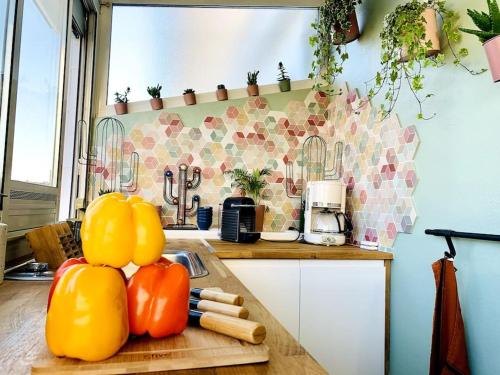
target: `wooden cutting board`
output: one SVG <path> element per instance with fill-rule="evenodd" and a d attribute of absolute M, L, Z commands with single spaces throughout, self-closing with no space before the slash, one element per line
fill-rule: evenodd
<path fill-rule="evenodd" d="M 92 362 L 63 358 L 54 357 L 47 349 L 32 365 L 32 373 L 66 374 L 76 372 L 87 374 L 114 374 L 137 373 L 201 368 L 242 364 L 265 362 L 269 361 L 269 349 L 265 344 L 254 345 L 197 327 L 188 327 L 181 335 L 160 339 L 145 337 L 130 339 L 116 355 L 104 361 Z"/>

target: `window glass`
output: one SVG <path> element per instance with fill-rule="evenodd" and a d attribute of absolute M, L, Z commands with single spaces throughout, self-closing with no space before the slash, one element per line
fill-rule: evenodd
<path fill-rule="evenodd" d="M 65 1 L 37 0 L 24 0 L 20 53 L 18 88 L 16 102 L 15 124 L 12 167 L 12 180 L 55 186 L 57 170 L 58 146 L 58 135 L 59 127 L 58 120 L 60 73 L 66 14 L 67 10 Z"/>
<path fill-rule="evenodd" d="M 241 8 L 113 6 L 113 14 L 108 91 L 108 104 L 114 103 L 114 92 L 131 88 L 130 101 L 149 99 L 146 87 L 160 83 L 163 87 L 161 97 L 180 96 L 185 88 L 192 88 L 199 92 L 215 91 L 217 84 L 225 84 L 228 89 L 246 87 L 246 76 L 248 71 L 260 70 L 259 84 L 276 83 L 278 61 L 283 62 L 293 80 L 307 79 L 313 55 L 308 40 L 312 33 L 310 25 L 317 17 L 317 9 L 283 8 Z"/>
<path fill-rule="evenodd" d="M 6 43 L 8 23 L 10 1 L 6 0 L 1 2 L 0 3 L 0 105 L 1 107 L 2 99 L 3 83 L 6 76 L 5 67 Z"/>

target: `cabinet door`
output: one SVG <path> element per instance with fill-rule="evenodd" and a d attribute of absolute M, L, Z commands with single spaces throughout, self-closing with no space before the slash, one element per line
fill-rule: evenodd
<path fill-rule="evenodd" d="M 385 269 L 383 261 L 373 261 L 301 260 L 300 325 L 300 343 L 329 373 L 337 375 L 384 375 L 385 309 Z"/>
<path fill-rule="evenodd" d="M 239 259 L 234 260 L 224 260 L 223 262 L 231 271 L 289 332 L 293 336 L 298 340 L 299 334 L 299 301 L 300 277 L 299 260 L 277 260 L 253 259 L 249 260 Z"/>

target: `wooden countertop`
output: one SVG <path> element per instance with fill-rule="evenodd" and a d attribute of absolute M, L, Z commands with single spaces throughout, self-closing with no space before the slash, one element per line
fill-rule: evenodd
<path fill-rule="evenodd" d="M 245 306 L 249 309 L 252 319 L 263 323 L 267 329 L 267 336 L 264 342 L 270 349 L 270 362 L 262 364 L 244 365 L 171 372 L 177 374 L 205 374 L 220 375 L 243 374 L 326 374 L 326 372 L 300 345 L 263 306 L 224 265 L 217 257 L 210 253 L 200 240 L 177 240 L 168 242 L 168 247 L 175 249 L 183 248 L 198 252 L 210 274 L 206 277 L 192 280 L 192 287 L 221 287 L 224 291 L 241 294 L 245 299 Z M 46 309 L 46 305 L 50 282 L 4 281 L 0 286 L 0 366 L 2 373 L 25 374 L 30 373 L 31 364 L 46 347 L 44 331 Z"/>
<path fill-rule="evenodd" d="M 236 243 L 218 240 L 208 240 L 208 242 L 213 249 L 214 253 L 221 259 L 320 259 L 343 260 L 393 260 L 393 254 L 388 252 L 362 250 L 358 247 L 350 245 L 325 247 L 325 246 L 308 244 L 296 242 L 273 242 L 260 240 L 253 244 Z"/>

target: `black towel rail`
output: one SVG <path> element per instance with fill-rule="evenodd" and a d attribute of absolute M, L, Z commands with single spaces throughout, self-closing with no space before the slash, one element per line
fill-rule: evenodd
<path fill-rule="evenodd" d="M 473 239 L 500 242 L 500 235 L 488 234 L 476 233 L 464 232 L 460 232 L 451 230 L 439 229 L 426 229 L 425 234 L 437 236 L 445 237 L 450 252 L 445 252 L 445 256 L 450 259 L 453 259 L 456 255 L 456 251 L 452 241 L 452 237 L 458 238 Z"/>

